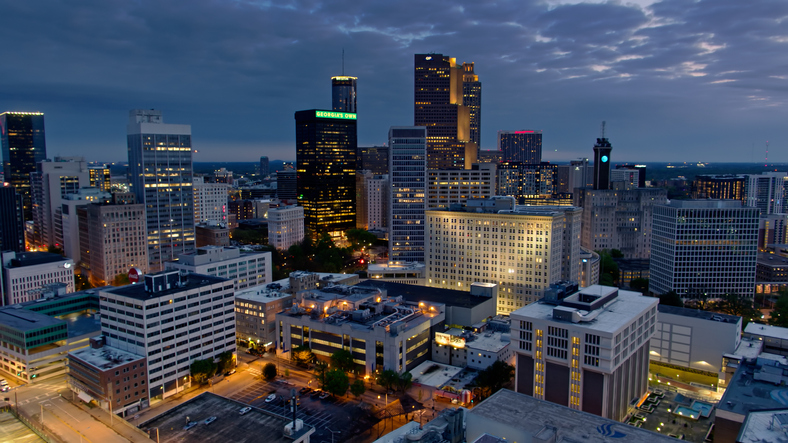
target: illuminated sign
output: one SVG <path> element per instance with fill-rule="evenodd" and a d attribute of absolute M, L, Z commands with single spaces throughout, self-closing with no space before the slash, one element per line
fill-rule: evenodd
<path fill-rule="evenodd" d="M 455 348 L 465 348 L 465 340 L 463 337 L 442 333 L 436 332 L 435 337 L 435 341 L 440 344 L 443 345 L 451 346 Z"/>
<path fill-rule="evenodd" d="M 133 284 L 139 282 L 142 275 L 143 275 L 142 271 L 138 268 L 137 267 L 133 267 L 129 270 L 128 275 L 129 281 Z"/>
<path fill-rule="evenodd" d="M 322 111 L 319 110 L 315 111 L 315 118 L 328 118 L 339 119 L 356 120 L 358 116 L 354 113 L 350 113 L 327 111 Z"/>

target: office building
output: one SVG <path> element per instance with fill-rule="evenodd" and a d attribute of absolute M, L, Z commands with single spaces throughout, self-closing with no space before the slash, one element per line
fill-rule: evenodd
<path fill-rule="evenodd" d="M 136 194 L 137 201 L 145 205 L 147 232 L 149 271 L 156 272 L 164 269 L 165 262 L 176 258 L 179 254 L 193 250 L 195 246 L 194 221 L 194 195 L 192 185 L 193 176 L 191 130 L 190 125 L 165 124 L 160 110 L 130 110 L 128 126 L 129 177 L 131 184 L 131 191 Z"/>
<path fill-rule="evenodd" d="M 298 194 L 297 193 L 297 172 L 294 170 L 283 170 L 276 172 L 277 196 L 281 201 L 293 202 L 297 201 Z"/>
<path fill-rule="evenodd" d="M 331 78 L 332 82 L 332 110 L 345 113 L 357 113 L 357 77 L 352 77 L 342 75 L 344 76 L 335 76 Z"/>
<path fill-rule="evenodd" d="M 367 228 L 369 230 L 383 230 L 388 227 L 389 185 L 389 175 L 375 175 L 368 179 L 365 186 L 366 190 Z"/>
<path fill-rule="evenodd" d="M 768 283 L 773 282 L 775 283 L 788 282 L 788 258 L 778 255 L 770 253 L 759 253 L 758 254 L 756 266 L 756 282 L 761 283 Z"/>
<path fill-rule="evenodd" d="M 769 245 L 788 244 L 788 214 L 782 213 L 776 214 L 761 215 L 759 222 L 759 236 L 758 241 L 759 249 L 763 251 L 768 249 Z"/>
<path fill-rule="evenodd" d="M 272 289 L 268 289 L 269 285 L 261 285 L 238 291 L 235 295 L 235 306 L 236 332 L 238 345 L 249 348 L 256 348 L 262 350 L 270 350 L 275 347 L 276 337 L 276 318 L 277 314 L 291 307 L 293 303 L 294 295 Z"/>
<path fill-rule="evenodd" d="M 470 107 L 463 105 L 463 67 L 456 64 L 456 59 L 440 54 L 415 54 L 414 107 L 414 126 L 423 126 L 427 128 L 427 156 L 429 169 L 464 169 L 476 162 L 478 147 L 471 139 L 470 128 Z"/>
<path fill-rule="evenodd" d="M 111 284 L 118 275 L 127 275 L 132 266 L 144 273 L 148 271 L 148 255 L 145 209 L 144 205 L 136 202 L 136 197 L 131 193 L 115 193 L 110 202 L 91 203 L 78 207 L 75 212 L 78 222 L 78 238 L 82 271 L 87 274 L 94 287 Z"/>
<path fill-rule="evenodd" d="M 619 249 L 626 258 L 639 258 L 646 259 L 651 256 L 652 232 L 652 215 L 655 205 L 667 203 L 667 191 L 663 188 L 643 188 L 596 190 L 588 188 L 576 188 L 573 196 L 575 206 L 583 207 L 583 219 L 581 241 L 582 246 L 590 250 Z"/>
<path fill-rule="evenodd" d="M 266 218 L 271 202 L 267 199 L 244 199 L 242 200 L 237 200 L 229 201 L 228 206 L 228 216 L 234 216 L 235 220 L 239 221 L 244 220 L 253 220 Z"/>
<path fill-rule="evenodd" d="M 367 273 L 370 280 L 391 282 L 422 286 L 426 286 L 426 267 L 424 263 L 412 262 L 400 263 L 402 264 L 388 263 L 370 263 L 367 267 Z"/>
<path fill-rule="evenodd" d="M 528 164 L 516 162 L 503 162 L 498 165 L 497 174 L 497 186 L 496 195 L 509 196 L 515 197 L 519 204 L 524 204 L 525 199 L 555 199 L 560 197 L 558 186 L 558 166 L 545 162 L 534 164 Z"/>
<path fill-rule="evenodd" d="M 496 163 L 484 163 L 480 164 L 473 164 L 470 169 L 454 170 L 428 170 L 427 209 L 448 209 L 454 204 L 465 204 L 469 199 L 480 198 L 489 198 L 496 195 Z"/>
<path fill-rule="evenodd" d="M 480 149 L 478 153 L 478 163 L 499 163 L 503 161 L 503 153 L 498 150 L 484 150 Z"/>
<path fill-rule="evenodd" d="M 305 239 L 304 216 L 304 208 L 300 206 L 291 205 L 277 208 L 270 208 L 268 214 L 268 228 L 269 244 L 280 250 L 287 250 L 292 246 L 300 243 Z"/>
<path fill-rule="evenodd" d="M 55 230 L 56 244 L 62 249 L 64 256 L 72 259 L 78 265 L 83 261 L 80 243 L 79 209 L 92 203 L 106 203 L 112 201 L 112 194 L 107 192 L 101 191 L 97 188 L 89 187 L 87 188 L 81 188 L 78 192 L 66 195 L 61 204 L 59 217 L 55 219 Z M 134 237 L 136 233 L 130 232 L 130 237 Z M 144 233 L 142 238 L 144 241 Z"/>
<path fill-rule="evenodd" d="M 41 288 L 47 285 L 55 283 L 62 283 L 66 285 L 66 292 L 70 293 L 75 291 L 73 261 L 60 255 L 46 252 L 30 252 L 16 253 L 12 251 L 2 252 L 4 305 L 11 305 L 36 300 L 42 297 Z"/>
<path fill-rule="evenodd" d="M 426 202 L 427 174 L 427 129 L 423 127 L 391 127 L 389 131 L 389 167 L 391 183 L 389 213 L 389 247 L 390 261 L 395 263 L 414 262 L 424 262 L 424 214 Z"/>
<path fill-rule="evenodd" d="M 260 165 L 259 163 L 260 170 L 260 174 L 263 178 L 269 175 L 269 160 L 267 156 L 261 156 L 260 159 Z"/>
<path fill-rule="evenodd" d="M 703 200 L 691 200 L 683 201 L 673 200 L 669 204 L 655 206 L 653 212 L 653 231 L 649 289 L 659 295 L 673 290 L 684 299 L 717 299 L 729 294 L 737 294 L 744 297 L 753 297 L 756 271 L 758 224 L 758 208 L 742 207 L 739 201 Z"/>
<path fill-rule="evenodd" d="M 358 147 L 357 166 L 357 170 L 367 170 L 374 174 L 389 174 L 389 163 L 388 165 L 389 150 L 388 146 L 373 146 L 371 147 Z"/>
<path fill-rule="evenodd" d="M 211 222 L 206 222 L 195 226 L 196 247 L 199 248 L 205 246 L 230 246 L 230 230 L 227 223 Z"/>
<path fill-rule="evenodd" d="M 148 358 L 145 384 L 151 404 L 168 397 L 190 386 L 190 364 L 199 359 L 218 359 L 221 354 L 228 352 L 236 354 L 235 336 L 234 289 L 232 282 L 226 279 L 207 275 L 184 274 L 179 271 L 168 271 L 160 273 L 144 275 L 144 283 L 99 290 L 101 313 L 101 328 L 107 344 L 118 349 Z"/>
<path fill-rule="evenodd" d="M 324 232 L 336 238 L 341 238 L 346 230 L 355 228 L 356 220 L 355 179 L 357 142 L 356 121 L 356 114 L 318 110 L 296 111 L 296 141 L 298 202 L 304 209 L 306 229 L 315 235 Z"/>
<path fill-rule="evenodd" d="M 482 85 L 478 76 L 474 71 L 474 62 L 469 63 L 463 63 L 463 105 L 469 109 L 469 116 L 470 141 L 476 144 L 477 148 L 481 146 L 481 115 Z"/>
<path fill-rule="evenodd" d="M 586 287 L 598 284 L 599 283 L 600 263 L 601 259 L 599 254 L 591 250 L 585 248 L 581 246 L 580 259 L 580 274 L 581 276 L 579 281 L 580 287 Z"/>
<path fill-rule="evenodd" d="M 214 171 L 213 182 L 218 183 L 222 183 L 232 185 L 234 180 L 234 175 L 233 171 L 229 171 L 224 166 L 219 169 Z"/>
<path fill-rule="evenodd" d="M 88 169 L 90 181 L 90 186 L 98 189 L 104 192 L 111 192 L 112 187 L 111 178 L 111 171 L 109 165 L 89 165 Z"/>
<path fill-rule="evenodd" d="M 95 400 L 102 409 L 122 417 L 126 417 L 146 408 L 148 404 L 148 391 L 145 382 L 147 378 L 146 357 L 124 351 L 120 349 L 104 345 L 104 337 L 100 336 L 90 339 L 90 346 L 68 353 L 69 378 L 67 383 L 75 396 L 87 403 Z"/>
<path fill-rule="evenodd" d="M 725 199 L 745 201 L 744 186 L 745 177 L 741 175 L 697 175 L 692 184 L 692 199 Z"/>
<path fill-rule="evenodd" d="M 0 251 L 12 251 L 20 253 L 25 251 L 25 246 L 24 227 L 23 196 L 17 193 L 14 187 L 7 184 L 4 186 L 0 186 Z"/>
<path fill-rule="evenodd" d="M 611 181 L 625 181 L 631 184 L 631 187 L 637 187 L 642 188 L 646 187 L 646 165 L 638 164 L 634 165 L 625 164 L 621 165 L 616 165 L 615 169 L 611 171 Z"/>
<path fill-rule="evenodd" d="M 523 307 L 511 314 L 513 347 L 517 354 L 515 384 L 517 392 L 564 406 L 619 421 L 629 413 L 629 404 L 648 391 L 649 343 L 656 328 L 658 299 L 611 287 L 595 285 L 575 292 L 555 293 L 544 301 Z"/>
<path fill-rule="evenodd" d="M 502 152 L 503 162 L 517 162 L 527 164 L 538 164 L 542 162 L 542 130 L 521 130 L 519 131 L 498 131 L 498 150 Z"/>
<path fill-rule="evenodd" d="M 206 183 L 203 177 L 193 177 L 194 206 L 194 223 L 197 224 L 210 221 L 227 223 L 228 207 L 228 195 L 229 185 L 222 183 Z"/>
<path fill-rule="evenodd" d="M 512 198 L 498 197 L 491 199 L 470 200 L 466 206 L 452 210 L 426 210 L 426 234 L 428 239 L 425 253 L 427 286 L 470 291 L 471 284 L 478 282 L 499 284 L 497 314 L 507 314 L 541 298 L 545 290 L 552 284 L 565 279 L 578 281 L 580 276 L 580 209 L 571 206 L 559 207 L 515 207 Z"/>
<path fill-rule="evenodd" d="M 30 174 L 30 181 L 32 201 L 32 211 L 34 226 L 34 246 L 41 248 L 52 246 L 62 248 L 63 237 L 56 232 L 56 226 L 59 222 L 62 211 L 61 205 L 68 194 L 77 193 L 82 187 L 90 187 L 90 176 L 85 158 L 80 157 L 55 157 L 55 161 L 43 160 L 36 165 L 36 171 Z"/>
<path fill-rule="evenodd" d="M 610 156 L 612 149 L 612 147 L 608 139 L 603 137 L 604 138 L 597 138 L 597 141 L 594 146 L 593 185 L 593 190 L 606 190 L 610 189 L 610 170 Z"/>
<path fill-rule="evenodd" d="M 788 180 L 788 173 L 784 172 L 764 172 L 760 175 L 746 175 L 744 183 L 744 205 L 758 208 L 762 216 L 772 214 L 784 212 L 785 185 Z"/>
<path fill-rule="evenodd" d="M 2 153 L 4 181 L 14 187 L 23 198 L 24 220 L 32 220 L 32 198 L 30 186 L 30 175 L 36 171 L 36 165 L 46 158 L 46 145 L 44 121 L 44 114 L 39 112 L 2 112 L 0 116 L 0 146 Z"/>
<path fill-rule="evenodd" d="M 558 191 L 561 193 L 574 193 L 576 188 L 593 187 L 593 170 L 589 165 L 588 158 L 576 160 L 571 161 L 569 165 L 558 165 Z"/>
<path fill-rule="evenodd" d="M 195 274 L 215 276 L 233 281 L 236 290 L 272 282 L 272 267 L 271 252 L 246 252 L 236 247 L 227 247 L 205 246 L 188 253 L 180 254 L 177 260 L 166 264 L 166 270 L 178 270 Z"/>
<path fill-rule="evenodd" d="M 368 216 L 369 216 L 367 184 L 369 179 L 370 181 L 373 175 L 369 170 L 358 170 L 356 173 L 356 228 L 361 229 L 368 229 Z"/>

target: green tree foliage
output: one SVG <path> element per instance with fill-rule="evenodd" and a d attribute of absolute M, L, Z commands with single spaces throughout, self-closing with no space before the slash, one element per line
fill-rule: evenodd
<path fill-rule="evenodd" d="M 111 284 L 114 286 L 123 286 L 127 285 L 131 283 L 129 279 L 128 274 L 122 273 L 115 276 Z"/>
<path fill-rule="evenodd" d="M 508 364 L 502 361 L 497 360 L 487 368 L 479 372 L 475 380 L 475 384 L 479 387 L 482 392 L 482 396 L 486 398 L 499 390 L 513 378 L 515 369 L 514 366 Z"/>
<path fill-rule="evenodd" d="M 409 372 L 403 372 L 405 373 L 399 374 L 396 385 L 398 390 L 403 391 L 407 391 L 412 385 L 412 374 Z"/>
<path fill-rule="evenodd" d="M 645 295 L 648 294 L 649 280 L 644 278 L 635 278 L 630 281 L 630 287 L 632 290 L 640 292 Z"/>
<path fill-rule="evenodd" d="M 328 363 L 321 360 L 315 361 L 314 369 L 315 373 L 315 377 L 318 382 L 319 387 L 322 389 L 325 385 L 325 376 L 328 371 Z"/>
<path fill-rule="evenodd" d="M 366 387 L 363 381 L 364 380 L 356 379 L 350 386 L 350 391 L 354 396 L 358 398 L 365 393 L 366 389 Z"/>
<path fill-rule="evenodd" d="M 399 381 L 399 375 L 395 370 L 387 369 L 379 374 L 376 381 L 378 385 L 383 386 L 386 390 L 390 390 L 396 386 Z"/>
<path fill-rule="evenodd" d="M 269 362 L 263 367 L 262 374 L 265 379 L 269 381 L 273 380 L 276 377 L 277 373 L 277 369 L 275 364 Z"/>
<path fill-rule="evenodd" d="M 64 252 L 62 248 L 53 245 L 49 245 L 48 247 L 47 245 L 47 252 L 60 255 L 64 255 Z"/>
<path fill-rule="evenodd" d="M 266 233 L 259 230 L 253 229 L 243 229 L 237 228 L 232 230 L 230 235 L 231 239 L 238 242 L 243 245 L 262 245 L 267 243 L 267 237 Z"/>
<path fill-rule="evenodd" d="M 292 349 L 291 354 L 291 360 L 296 364 L 300 366 L 306 366 L 314 360 L 314 354 L 308 346 L 301 345 L 296 347 Z"/>
<path fill-rule="evenodd" d="M 785 293 L 781 293 L 779 297 L 774 305 L 769 322 L 770 325 L 784 327 L 788 327 L 788 297 Z"/>
<path fill-rule="evenodd" d="M 350 351 L 342 349 L 333 353 L 330 358 L 331 363 L 334 367 L 343 371 L 348 372 L 352 371 L 354 367 L 353 357 Z"/>
<path fill-rule="evenodd" d="M 350 242 L 352 250 L 358 250 L 364 247 L 368 247 L 375 244 L 378 238 L 373 234 L 363 229 L 351 229 L 346 232 L 346 239 Z"/>
<path fill-rule="evenodd" d="M 599 280 L 600 284 L 608 286 L 616 286 L 620 276 L 619 268 L 610 252 L 603 250 L 598 252 L 600 256 L 600 278 Z"/>
<path fill-rule="evenodd" d="M 749 321 L 758 320 L 762 315 L 760 311 L 753 306 L 752 300 L 734 293 L 727 294 L 717 303 L 715 311 L 731 315 L 740 316 L 743 318 L 743 326 L 745 326 Z"/>
<path fill-rule="evenodd" d="M 613 258 L 623 258 L 624 256 L 624 255 L 620 250 L 616 249 L 612 249 L 610 252 L 610 256 Z"/>
<path fill-rule="evenodd" d="M 218 367 L 211 357 L 207 359 L 195 360 L 190 366 L 190 372 L 193 380 L 199 384 L 203 384 L 207 382 L 208 379 L 216 374 Z"/>
<path fill-rule="evenodd" d="M 349 378 L 345 372 L 337 368 L 329 370 L 325 373 L 325 377 L 324 389 L 330 393 L 339 396 L 343 395 L 347 392 L 349 385 Z"/>
<path fill-rule="evenodd" d="M 659 303 L 668 306 L 684 307 L 684 303 L 681 297 L 674 291 L 669 291 L 669 292 L 659 295 Z"/>
<path fill-rule="evenodd" d="M 232 369 L 234 365 L 233 357 L 233 353 L 229 351 L 225 351 L 219 355 L 218 372 L 226 372 Z"/>
<path fill-rule="evenodd" d="M 93 287 L 90 282 L 86 275 L 81 273 L 77 275 L 75 272 L 75 286 L 77 291 L 80 291 L 90 289 Z"/>

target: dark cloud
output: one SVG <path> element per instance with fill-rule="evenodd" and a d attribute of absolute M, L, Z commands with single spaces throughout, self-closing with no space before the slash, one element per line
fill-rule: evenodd
<path fill-rule="evenodd" d="M 129 108 L 162 108 L 167 122 L 192 124 L 198 160 L 253 160 L 260 156 L 294 159 L 294 111 L 330 107 L 330 76 L 341 73 L 341 52 L 346 50 L 345 73 L 359 77 L 359 143 L 384 144 L 389 126 L 412 124 L 413 54 L 434 51 L 475 63 L 483 85 L 483 148 L 494 148 L 496 131 L 529 128 L 545 130 L 545 159 L 558 161 L 588 155 L 601 121 L 606 119 L 617 159 L 638 161 L 675 160 L 751 161 L 754 146 L 770 141 L 773 160 L 788 161 L 785 121 L 788 83 L 788 2 L 771 0 L 665 0 L 644 8 L 615 2 L 567 4 L 515 1 L 352 2 L 199 0 L 172 2 L 101 0 L 16 2 L 0 0 L 0 36 L 5 43 L 0 49 L 0 109 L 45 111 L 49 154 L 82 154 L 94 160 L 125 160 L 125 124 Z"/>

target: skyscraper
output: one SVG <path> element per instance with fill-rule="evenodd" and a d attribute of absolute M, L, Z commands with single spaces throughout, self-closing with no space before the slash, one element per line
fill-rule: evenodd
<path fill-rule="evenodd" d="M 164 270 L 164 262 L 176 259 L 179 254 L 191 251 L 195 248 L 193 177 L 191 125 L 164 124 L 161 111 L 153 110 L 130 110 L 127 129 L 128 137 L 129 175 L 131 190 L 145 207 L 147 223 L 147 233 L 149 268 L 150 273 Z"/>
<path fill-rule="evenodd" d="M 336 111 L 352 113 L 356 113 L 357 111 L 356 89 L 357 83 L 357 77 L 343 76 L 334 76 L 332 79 L 332 109 Z"/>
<path fill-rule="evenodd" d="M 785 187 L 786 179 L 788 179 L 788 173 L 784 172 L 770 172 L 766 171 L 759 175 L 749 175 L 745 176 L 744 189 L 744 203 L 746 206 L 755 207 L 759 209 L 761 215 L 765 215 L 784 212 Z"/>
<path fill-rule="evenodd" d="M 469 63 L 463 63 L 463 105 L 469 108 L 470 141 L 476 143 L 477 147 L 480 147 L 481 113 L 481 104 L 482 86 L 478 76 L 474 72 L 474 62 Z"/>
<path fill-rule="evenodd" d="M 427 166 L 427 129 L 423 127 L 391 127 L 389 131 L 389 174 L 391 183 L 389 213 L 389 246 L 390 260 L 395 263 L 410 262 L 424 262 L 424 249 Z"/>
<path fill-rule="evenodd" d="M 32 204 L 30 186 L 30 174 L 36 171 L 36 164 L 46 158 L 46 147 L 44 123 L 44 114 L 39 112 L 2 112 L 0 116 L 0 142 L 2 149 L 3 170 L 5 182 L 10 183 L 23 198 L 24 218 L 29 221 L 32 217 Z"/>
<path fill-rule="evenodd" d="M 463 68 L 456 65 L 456 59 L 440 54 L 415 54 L 414 87 L 414 126 L 423 126 L 427 128 L 427 157 L 429 169 L 467 169 L 476 162 L 478 146 L 471 141 L 470 126 L 470 109 L 463 104 Z"/>
<path fill-rule="evenodd" d="M 263 178 L 269 174 L 269 160 L 267 156 L 261 156 L 260 159 L 260 174 Z"/>
<path fill-rule="evenodd" d="M 299 206 L 304 206 L 305 228 L 314 234 L 326 232 L 335 237 L 341 237 L 346 230 L 355 228 L 356 221 L 355 184 L 357 142 L 356 114 L 312 109 L 295 112 L 296 128 L 297 186 Z"/>
<path fill-rule="evenodd" d="M 498 148 L 502 153 L 504 162 L 518 162 L 526 164 L 537 164 L 541 163 L 542 153 L 542 130 L 521 130 L 519 131 L 498 131 Z"/>
<path fill-rule="evenodd" d="M 62 212 L 62 204 L 67 195 L 77 193 L 82 188 L 91 186 L 90 174 L 85 159 L 81 157 L 55 157 L 54 161 L 46 160 L 37 164 L 36 171 L 30 175 L 32 203 L 32 213 L 34 225 L 33 244 L 38 247 L 56 246 L 63 249 L 63 234 L 60 229 Z"/>
<path fill-rule="evenodd" d="M 22 196 L 18 194 L 12 186 L 7 184 L 4 186 L 0 186 L 0 251 L 12 251 L 20 253 L 25 251 L 23 205 Z"/>
<path fill-rule="evenodd" d="M 610 189 L 610 155 L 612 147 L 607 138 L 597 138 L 597 141 L 593 148 L 594 150 L 594 190 L 605 190 Z"/>

